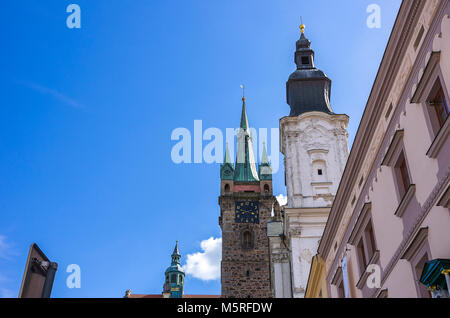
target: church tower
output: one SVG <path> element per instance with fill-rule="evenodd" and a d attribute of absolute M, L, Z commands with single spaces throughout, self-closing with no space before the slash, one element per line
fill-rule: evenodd
<path fill-rule="evenodd" d="M 268 298 L 273 297 L 271 286 L 270 271 L 269 247 L 267 235 L 267 223 L 270 219 L 272 210 L 277 203 L 272 191 L 272 170 L 268 158 L 265 143 L 263 150 L 261 162 L 257 168 L 253 151 L 252 139 L 246 109 L 246 101 L 244 96 L 242 102 L 242 110 L 240 126 L 237 136 L 236 162 L 232 164 L 227 144 L 224 161 L 220 168 L 221 188 L 219 203 L 221 209 L 219 221 L 222 231 L 222 251 L 221 276 L 222 298 Z"/>
<path fill-rule="evenodd" d="M 165 274 L 165 282 L 163 288 L 163 296 L 166 298 L 182 298 L 184 293 L 184 282 L 185 274 L 181 266 L 180 262 L 181 256 L 178 247 L 178 240 L 171 256 L 172 260 L 171 262 L 171 266 L 166 269 Z"/>
<path fill-rule="evenodd" d="M 330 103 L 331 81 L 325 73 L 315 67 L 315 54 L 311 47 L 311 43 L 304 34 L 305 27 L 302 23 L 300 39 L 296 42 L 295 63 L 297 68 L 290 76 L 286 84 L 287 102 L 290 107 L 290 115 L 280 120 L 280 131 L 281 151 L 284 156 L 285 174 L 285 179 L 287 190 L 287 205 L 284 209 L 284 217 L 283 221 L 284 231 L 287 242 L 287 250 L 290 255 L 292 293 L 292 297 L 304 297 L 312 258 L 316 253 L 319 241 L 323 233 L 331 206 L 333 202 L 349 154 L 347 126 L 349 119 L 347 115 L 341 115 L 333 113 Z"/>

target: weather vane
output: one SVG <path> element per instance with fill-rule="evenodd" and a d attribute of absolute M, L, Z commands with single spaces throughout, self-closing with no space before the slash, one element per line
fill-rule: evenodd
<path fill-rule="evenodd" d="M 242 85 L 240 85 L 240 87 L 243 91 L 243 95 L 242 100 L 245 101 L 246 100 L 245 95 L 245 87 L 242 83 Z"/>

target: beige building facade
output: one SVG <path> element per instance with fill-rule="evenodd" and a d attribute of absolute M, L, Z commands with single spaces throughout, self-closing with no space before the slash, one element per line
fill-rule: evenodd
<path fill-rule="evenodd" d="M 437 264 L 446 263 L 450 258 L 450 195 L 449 191 L 450 175 L 449 109 L 450 65 L 450 2 L 446 0 L 405 0 L 402 4 L 369 98 L 318 249 L 318 253 L 313 260 L 305 297 L 323 297 L 344 298 L 374 297 L 405 298 L 448 296 L 448 288 L 445 284 L 445 268 L 437 267 L 440 284 L 427 286 L 422 283 L 424 270 L 429 268 L 430 261 L 435 260 Z"/>

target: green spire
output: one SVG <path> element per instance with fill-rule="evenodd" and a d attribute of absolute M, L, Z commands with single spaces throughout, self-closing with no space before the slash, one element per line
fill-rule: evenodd
<path fill-rule="evenodd" d="M 246 110 L 246 106 L 245 101 L 246 103 L 246 99 L 244 96 L 242 99 L 243 102 L 242 109 L 241 119 L 240 128 L 246 131 L 247 130 L 249 129 L 248 119 Z"/>
<path fill-rule="evenodd" d="M 179 265 L 180 263 L 181 254 L 180 254 L 178 246 L 178 241 L 176 241 L 176 244 L 173 252 L 171 256 L 172 258 L 172 264 L 170 265 Z"/>
<path fill-rule="evenodd" d="M 252 140 L 249 127 L 245 101 L 247 100 L 243 96 L 242 101 L 243 101 L 242 110 L 240 129 L 237 138 L 237 150 L 235 168 L 234 181 L 241 182 L 257 182 L 259 181 L 253 149 Z"/>
<path fill-rule="evenodd" d="M 263 148 L 261 162 L 259 166 L 259 176 L 260 180 L 272 180 L 272 170 L 268 157 L 267 153 L 266 144 L 267 143 L 263 142 Z"/>
<path fill-rule="evenodd" d="M 224 163 L 228 163 L 231 164 L 231 159 L 229 151 L 228 141 L 226 144 L 226 149 L 224 159 Z"/>
<path fill-rule="evenodd" d="M 266 148 L 266 144 L 267 143 L 263 142 L 263 149 L 261 161 L 261 164 L 269 164 L 269 161 Z"/>
<path fill-rule="evenodd" d="M 182 298 L 184 291 L 184 282 L 185 274 L 180 262 L 181 255 L 179 251 L 178 245 L 178 241 L 177 241 L 173 252 L 171 256 L 172 260 L 171 262 L 171 266 L 166 269 L 165 274 L 165 282 L 163 288 L 163 293 L 169 293 L 171 298 Z"/>
<path fill-rule="evenodd" d="M 232 163 L 231 162 L 231 158 L 229 150 L 228 143 L 226 143 L 226 148 L 224 157 L 224 161 L 222 165 L 221 166 L 221 170 L 220 175 L 222 180 L 233 180 L 234 176 L 234 168 Z"/>

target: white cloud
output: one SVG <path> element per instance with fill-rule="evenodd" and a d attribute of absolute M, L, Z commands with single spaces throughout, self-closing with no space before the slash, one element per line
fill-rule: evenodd
<path fill-rule="evenodd" d="M 220 266 L 222 250 L 222 238 L 215 238 L 211 237 L 211 238 L 202 241 L 200 245 L 201 245 L 202 252 L 198 252 L 193 254 L 188 254 L 186 263 L 183 267 L 187 275 L 191 275 L 194 277 L 205 281 L 216 280 L 220 278 Z"/>
<path fill-rule="evenodd" d="M 6 239 L 6 236 L 0 235 L 0 259 L 10 260 L 11 253 L 13 255 L 11 247 L 7 242 Z"/>
<path fill-rule="evenodd" d="M 282 206 L 283 206 L 287 204 L 287 196 L 285 196 L 282 194 L 281 194 L 276 197 L 281 207 Z"/>

